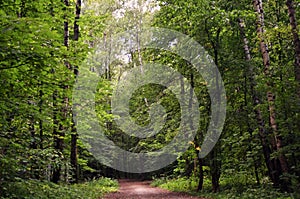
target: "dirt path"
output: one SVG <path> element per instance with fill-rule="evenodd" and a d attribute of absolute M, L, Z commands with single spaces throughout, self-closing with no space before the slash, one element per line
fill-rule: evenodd
<path fill-rule="evenodd" d="M 141 182 L 139 181 L 125 180 L 119 180 L 119 185 L 120 187 L 118 191 L 114 193 L 111 193 L 105 196 L 105 199 L 200 199 L 197 197 L 189 196 L 185 194 L 181 193 L 172 192 L 165 190 L 159 188 L 151 187 L 149 181 L 145 181 Z"/>

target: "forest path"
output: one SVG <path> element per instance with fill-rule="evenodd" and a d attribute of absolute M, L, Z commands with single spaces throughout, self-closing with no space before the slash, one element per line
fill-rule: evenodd
<path fill-rule="evenodd" d="M 170 192 L 170 191 L 150 186 L 151 181 L 143 181 L 123 180 L 119 180 L 119 190 L 116 192 L 108 194 L 103 198 L 108 199 L 201 199 L 198 197 L 190 196 L 186 194 L 182 193 L 174 192 Z"/>

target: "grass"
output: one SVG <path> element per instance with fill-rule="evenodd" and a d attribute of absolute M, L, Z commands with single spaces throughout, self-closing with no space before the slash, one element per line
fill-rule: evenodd
<path fill-rule="evenodd" d="M 164 189 L 177 192 L 184 192 L 189 194 L 206 198 L 217 199 L 259 199 L 263 198 L 270 199 L 294 199 L 293 195 L 286 193 L 282 193 L 278 190 L 274 189 L 271 185 L 267 183 L 260 186 L 253 184 L 246 184 L 235 181 L 233 185 L 230 179 L 235 177 L 228 177 L 220 180 L 221 190 L 217 193 L 211 193 L 211 187 L 209 179 L 205 179 L 204 184 L 203 190 L 200 192 L 196 192 L 197 185 L 197 180 L 192 178 L 190 179 L 185 178 L 169 179 L 156 179 L 152 182 L 152 186 L 157 186 Z"/>
<path fill-rule="evenodd" d="M 88 182 L 70 185 L 60 184 L 56 184 L 48 182 L 42 182 L 35 180 L 21 180 L 17 182 L 12 182 L 0 188 L 1 192 L 0 193 L 0 198 L 6 198 L 38 199 L 96 199 L 100 198 L 105 194 L 111 192 L 116 191 L 118 187 L 117 181 L 106 178 L 102 178 L 97 180 L 93 180 Z"/>

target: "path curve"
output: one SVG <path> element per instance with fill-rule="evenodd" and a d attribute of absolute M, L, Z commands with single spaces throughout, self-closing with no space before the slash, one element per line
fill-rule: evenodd
<path fill-rule="evenodd" d="M 120 187 L 118 191 L 107 195 L 103 198 L 108 199 L 201 199 L 198 197 L 190 196 L 186 194 L 183 193 L 173 192 L 159 188 L 150 186 L 151 181 L 143 181 L 123 180 L 119 180 L 119 185 Z"/>

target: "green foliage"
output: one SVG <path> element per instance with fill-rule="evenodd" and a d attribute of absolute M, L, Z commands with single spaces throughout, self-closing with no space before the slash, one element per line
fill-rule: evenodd
<path fill-rule="evenodd" d="M 18 178 L 27 179 L 50 180 L 54 169 L 62 168 L 62 175 L 60 176 L 63 181 L 70 181 L 72 171 L 69 159 L 71 149 L 70 145 L 71 141 L 72 113 L 71 115 L 72 97 L 71 93 L 74 80 L 74 72 L 66 67 L 67 62 L 71 68 L 81 65 L 89 50 L 86 43 L 88 39 L 87 32 L 81 31 L 79 41 L 73 41 L 73 27 L 74 20 L 75 2 L 70 0 L 70 5 L 66 7 L 63 1 L 56 0 L 50 1 L 43 0 L 39 1 L 31 1 L 25 0 L 9 1 L 5 0 L 0 2 L 0 78 L 1 88 L 0 111 L 1 115 L 0 122 L 0 187 L 7 182 L 13 181 Z M 94 171 L 88 164 L 88 159 L 84 153 L 84 147 L 79 141 L 78 148 L 78 160 L 81 178 L 85 178 L 84 173 Z M 64 21 L 68 21 L 69 30 L 68 47 L 64 45 Z M 88 12 L 84 19 L 88 22 L 84 24 L 80 23 L 82 30 L 89 30 L 93 27 L 88 20 Z M 59 151 L 55 146 L 57 138 L 63 139 L 63 151 Z M 98 30 L 102 29 L 101 22 L 104 18 L 99 16 L 95 23 L 99 23 Z M 53 132 L 59 128 L 59 135 Z"/>
<path fill-rule="evenodd" d="M 267 171 L 262 145 L 260 138 L 256 111 L 260 109 L 266 130 L 267 146 L 271 148 L 271 158 L 275 159 L 284 154 L 290 166 L 289 175 L 280 177 L 291 180 L 294 184 L 299 184 L 299 161 L 296 161 L 298 152 L 299 140 L 299 126 L 295 123 L 299 123 L 299 100 L 296 94 L 297 86 L 294 75 L 293 57 L 294 55 L 293 40 L 289 25 L 288 12 L 284 1 L 263 1 L 263 7 L 265 15 L 265 39 L 269 49 L 271 65 L 270 70 L 271 75 L 268 77 L 264 75 L 258 36 L 256 31 L 257 25 L 257 14 L 253 8 L 253 4 L 248 1 L 194 1 L 168 0 L 161 3 L 161 10 L 155 14 L 154 26 L 173 29 L 188 35 L 198 41 L 213 57 L 221 73 L 226 88 L 227 102 L 227 114 L 225 126 L 219 144 L 221 149 L 216 149 L 217 153 L 203 160 L 205 166 L 222 171 L 225 175 L 235 173 L 243 173 L 249 178 L 256 175 L 258 181 L 265 179 Z M 272 143 L 273 135 L 272 128 L 269 124 L 269 106 L 266 102 L 266 94 L 269 87 L 276 96 L 275 102 L 276 112 L 276 121 L 278 125 L 278 135 L 282 136 L 283 146 L 278 152 Z M 191 166 L 193 154 L 189 151 L 177 161 L 177 166 L 174 173 L 181 176 L 186 175 Z M 239 25 L 238 19 L 243 19 L 245 37 L 250 52 L 251 60 L 246 61 L 244 49 L 245 45 Z M 206 120 L 201 118 L 199 133 L 194 142 L 200 144 L 205 128 Z M 164 63 L 171 63 L 176 66 L 180 59 L 176 57 L 171 59 L 163 57 Z M 209 116 L 209 102 L 199 109 L 205 114 Z M 253 103 L 253 89 L 260 102 L 259 106 Z M 215 160 L 221 162 L 217 168 L 212 165 Z M 293 192 L 298 190 L 297 186 L 292 185 Z M 296 11 L 299 11 L 299 5 L 295 3 Z M 211 177 L 206 171 L 204 176 Z M 251 83 L 254 79 L 255 84 L 251 87 Z M 166 55 L 162 53 L 158 54 L 162 57 Z M 199 88 L 199 84 L 196 84 L 195 89 Z M 204 99 L 203 94 L 200 98 Z"/>
<path fill-rule="evenodd" d="M 176 30 L 188 35 L 201 44 L 212 57 L 220 70 L 227 91 L 227 117 L 222 136 L 214 151 L 203 160 L 204 180 L 203 196 L 218 198 L 289 198 L 288 195 L 271 188 L 267 172 L 256 112 L 260 110 L 266 133 L 266 141 L 271 150 L 271 159 L 277 159 L 284 154 L 287 159 L 290 170 L 280 177 L 287 180 L 291 192 L 299 192 L 300 158 L 299 100 L 295 92 L 297 85 L 294 76 L 294 49 L 287 9 L 283 0 L 263 1 L 265 17 L 265 41 L 268 45 L 270 57 L 270 76 L 264 75 L 258 36 L 256 30 L 257 16 L 250 1 L 167 0 L 162 3 L 152 22 L 150 13 L 142 13 L 137 9 L 126 9 L 123 18 L 114 18 L 112 13 L 120 8 L 122 1 L 86 1 L 86 6 L 78 23 L 80 27 L 80 41 L 72 41 L 74 19 L 75 1 L 70 1 L 70 6 L 65 6 L 62 0 L 41 0 L 37 1 L 21 0 L 2 0 L 0 4 L 0 116 L 0 188 L 5 197 L 44 198 L 56 198 L 60 195 L 73 198 L 99 197 L 96 192 L 103 193 L 107 189 L 102 187 L 115 187 L 110 180 L 104 179 L 87 183 L 69 186 L 52 184 L 44 181 L 50 180 L 53 170 L 60 168 L 64 171 L 60 177 L 66 181 L 70 180 L 71 172 L 69 158 L 71 152 L 72 118 L 71 108 L 72 88 L 74 81 L 74 72 L 66 67 L 67 63 L 72 67 L 80 66 L 90 50 L 100 41 L 104 40 L 108 43 L 112 34 L 131 29 L 137 29 L 150 25 Z M 181 73 L 189 82 L 194 84 L 194 90 L 199 103 L 200 116 L 198 132 L 194 140 L 190 140 L 193 145 L 169 168 L 168 175 L 186 177 L 173 180 L 156 180 L 154 184 L 176 191 L 196 190 L 200 168 L 197 156 L 210 119 L 210 101 L 205 82 L 192 66 L 180 57 L 161 50 L 141 49 L 141 52 L 130 52 L 130 62 L 116 61 L 108 66 L 106 72 L 99 82 L 95 99 L 97 116 L 101 125 L 106 128 L 105 134 L 120 147 L 132 152 L 143 152 L 159 150 L 169 143 L 180 130 L 180 107 L 176 98 L 170 90 L 158 85 L 145 85 L 134 92 L 130 101 L 130 115 L 137 125 L 145 126 L 149 124 L 150 118 L 149 112 L 151 105 L 162 105 L 166 111 L 166 123 L 156 136 L 143 139 L 138 139 L 121 131 L 113 120 L 110 103 L 113 90 L 123 72 L 139 64 L 139 57 L 145 62 L 158 63 L 169 66 Z M 106 167 L 100 166 L 86 149 L 82 142 L 78 142 L 78 164 L 82 180 L 95 172 L 110 175 Z M 276 121 L 278 128 L 278 134 L 282 139 L 282 147 L 278 151 L 273 142 L 274 134 L 269 123 L 269 105 L 266 101 L 267 88 L 275 94 Z M 210 181 L 213 173 L 223 172 L 220 179 L 221 194 L 210 194 Z M 64 21 L 69 23 L 69 44 L 67 48 L 64 44 Z M 246 37 L 252 60 L 245 61 L 244 42 Z M 55 149 L 55 141 L 58 137 L 64 141 L 63 151 Z M 241 35 L 238 19 L 243 19 L 244 24 L 245 39 Z M 257 106 L 253 101 L 253 89 L 260 102 Z M 264 184 L 259 187 L 255 186 L 257 180 Z M 298 17 L 300 5 L 295 4 Z M 39 179 L 43 183 L 28 179 Z M 58 129 L 58 134 L 53 133 Z M 97 65 L 103 63 L 91 63 Z"/>
<path fill-rule="evenodd" d="M 224 199 L 222 198 L 229 199 L 233 198 L 236 199 L 247 199 L 266 198 L 273 199 L 271 198 L 286 199 L 294 199 L 293 194 L 282 193 L 278 190 L 272 188 L 270 184 L 265 184 L 261 186 L 256 186 L 253 179 L 250 183 L 245 183 L 245 181 L 249 181 L 249 176 L 242 174 L 236 174 L 238 175 L 225 176 L 221 178 L 222 190 L 218 193 L 212 193 L 207 189 L 210 185 L 210 181 L 207 179 L 205 179 L 204 184 L 205 190 L 197 193 L 196 190 L 198 183 L 196 178 L 188 178 L 166 179 L 155 179 L 151 185 L 161 187 L 161 188 L 177 192 L 184 192 L 201 197 L 217 199 Z"/>
<path fill-rule="evenodd" d="M 60 184 L 56 184 L 48 182 L 42 182 L 34 180 L 26 180 L 28 181 L 21 180 L 17 182 L 5 183 L 0 192 L 3 199 L 6 198 L 20 198 L 27 199 L 31 198 L 38 199 L 55 199 L 59 198 L 68 199 L 96 199 L 102 196 L 107 193 L 112 192 L 117 190 L 118 185 L 116 181 L 108 178 L 100 178 L 100 179 L 78 184 L 70 185 Z"/>

